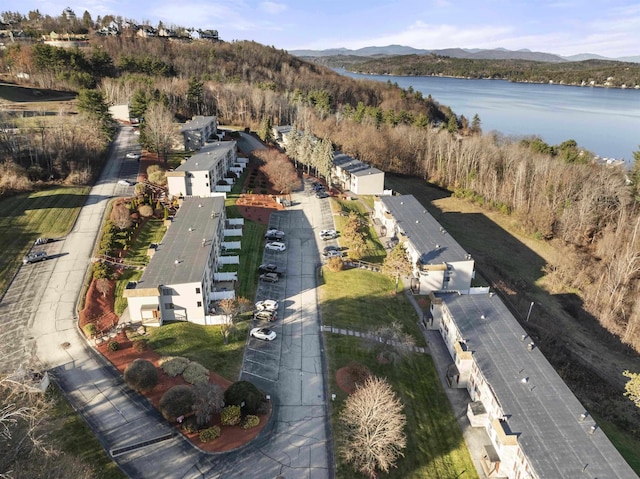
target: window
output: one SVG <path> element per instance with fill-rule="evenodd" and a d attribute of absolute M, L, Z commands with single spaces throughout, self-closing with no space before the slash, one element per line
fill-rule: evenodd
<path fill-rule="evenodd" d="M 200 301 L 197 302 L 197 307 L 202 307 L 202 302 Z"/>
<path fill-rule="evenodd" d="M 165 309 L 174 309 L 174 304 L 172 303 L 165 303 L 164 305 Z"/>
<path fill-rule="evenodd" d="M 201 288 L 196 288 L 196 294 L 200 294 L 201 292 Z"/>

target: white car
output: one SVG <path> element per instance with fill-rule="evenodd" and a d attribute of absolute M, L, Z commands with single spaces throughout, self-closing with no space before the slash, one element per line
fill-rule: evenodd
<path fill-rule="evenodd" d="M 276 300 L 268 299 L 267 300 L 259 301 L 255 303 L 255 308 L 258 310 L 276 311 L 278 308 L 278 303 Z"/>
<path fill-rule="evenodd" d="M 130 152 L 126 154 L 126 158 L 129 159 L 136 159 L 136 160 L 140 158 L 142 156 L 138 153 Z"/>
<path fill-rule="evenodd" d="M 253 328 L 250 332 L 250 336 L 259 339 L 266 341 L 271 341 L 276 338 L 276 334 L 273 330 L 266 328 Z"/>
<path fill-rule="evenodd" d="M 275 229 L 270 229 L 266 231 L 265 236 L 284 236 L 285 234 L 283 231 Z"/>
<path fill-rule="evenodd" d="M 339 257 L 342 258 L 343 256 L 343 255 L 342 251 L 337 251 L 331 250 L 333 251 L 328 251 L 326 255 L 324 256 L 327 258 Z"/>
<path fill-rule="evenodd" d="M 117 183 L 122 186 L 133 186 L 133 182 L 129 181 L 130 180 L 126 180 L 122 179 L 124 180 L 119 180 Z"/>
<path fill-rule="evenodd" d="M 286 246 L 284 243 L 280 242 L 270 242 L 265 245 L 266 249 L 275 251 L 279 251 L 281 252 L 286 250 Z"/>
<path fill-rule="evenodd" d="M 334 229 L 325 229 L 320 231 L 320 236 L 329 235 L 337 235 L 337 231 Z"/>

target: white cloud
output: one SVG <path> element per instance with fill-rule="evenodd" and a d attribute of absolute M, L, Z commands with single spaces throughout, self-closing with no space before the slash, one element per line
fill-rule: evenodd
<path fill-rule="evenodd" d="M 286 4 L 268 1 L 260 3 L 260 8 L 266 12 L 273 15 L 280 13 L 286 10 L 287 8 Z"/>

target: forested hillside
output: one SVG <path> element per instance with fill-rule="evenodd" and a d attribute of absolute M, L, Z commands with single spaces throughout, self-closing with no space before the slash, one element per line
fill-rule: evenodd
<path fill-rule="evenodd" d="M 501 79 L 516 82 L 550 83 L 581 86 L 591 86 L 625 88 L 640 88 L 640 64 L 636 63 L 605 60 L 591 60 L 558 63 L 538 61 L 507 59 L 499 59 L 495 60 L 483 59 L 455 58 L 441 55 L 430 54 L 428 55 L 402 55 L 373 58 L 350 56 L 338 56 L 309 58 L 310 61 L 332 67 L 343 67 L 351 71 L 368 74 L 410 76 L 443 76 L 480 79 Z"/>
<path fill-rule="evenodd" d="M 92 37 L 90 47 L 83 50 L 63 50 L 41 44 L 12 46 L 0 54 L 0 67 L 4 71 L 27 73 L 31 84 L 42 88 L 80 89 L 86 110 L 95 113 L 90 105 L 130 103 L 136 116 L 144 117 L 145 110 L 155 103 L 164 104 L 180 122 L 195 114 L 217 115 L 220 122 L 257 128 L 266 124 L 295 124 L 297 129 L 331 141 L 336 148 L 389 172 L 417 176 L 514 219 L 523 233 L 550 242 L 561 251 L 556 262 L 545 267 L 545 285 L 552 293 L 575 292 L 581 297 L 585 308 L 624 343 L 640 352 L 640 299 L 639 288 L 640 254 L 638 196 L 639 169 L 627 174 L 623 169 L 599 166 L 591 162 L 591 155 L 570 140 L 554 147 L 532 138 L 515 140 L 481 133 L 481 119 L 458 118 L 449 108 L 410 90 L 402 90 L 389 83 L 358 81 L 338 75 L 330 69 L 292 57 L 282 50 L 246 41 L 229 43 L 201 41 L 184 42 L 122 35 L 111 37 Z M 57 164 L 65 161 L 43 162 L 42 158 L 51 158 L 53 145 L 39 142 L 37 129 L 25 130 L 29 144 L 0 137 L 3 168 L 18 167 L 27 171 L 33 163 L 47 172 L 63 175 Z M 516 272 L 512 272 L 510 287 L 518 288 Z M 7 127 L 15 126 L 11 119 L 3 119 Z M 65 150 L 57 156 L 73 154 Z M 640 167 L 640 153 L 635 162 Z M 98 117 L 104 114 L 100 106 Z"/>

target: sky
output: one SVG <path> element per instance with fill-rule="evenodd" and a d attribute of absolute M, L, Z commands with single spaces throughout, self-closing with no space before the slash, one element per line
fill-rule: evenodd
<path fill-rule="evenodd" d="M 225 41 L 252 40 L 284 50 L 343 48 L 355 49 L 368 46 L 404 45 L 420 49 L 467 48 L 505 48 L 511 50 L 525 49 L 565 55 L 589 53 L 612 57 L 640 55 L 640 1 L 616 0 L 437 0 L 274 0 L 207 0 L 69 0 L 65 3 L 48 0 L 3 0 L 0 11 L 16 11 L 25 14 L 37 8 L 41 13 L 57 16 L 69 5 L 79 17 L 87 10 L 94 17 L 111 14 L 156 26 L 160 20 L 167 26 L 175 25 L 187 27 L 218 30 L 220 38 Z"/>

